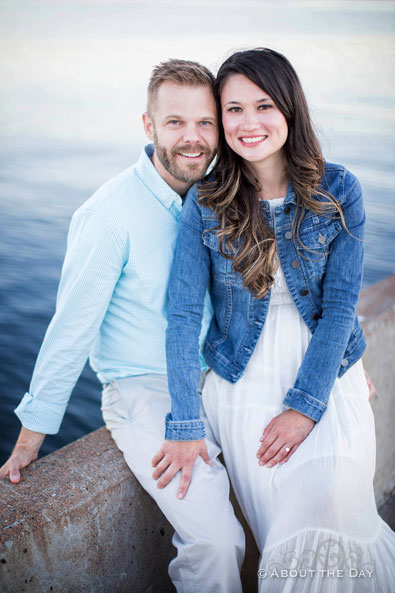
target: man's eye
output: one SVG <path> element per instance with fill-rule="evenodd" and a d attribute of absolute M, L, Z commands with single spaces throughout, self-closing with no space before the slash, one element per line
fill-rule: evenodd
<path fill-rule="evenodd" d="M 170 120 L 168 123 L 171 125 L 178 125 L 180 122 L 177 120 Z"/>
<path fill-rule="evenodd" d="M 211 123 L 213 122 L 204 120 L 199 123 L 203 126 L 210 126 L 213 124 Z"/>

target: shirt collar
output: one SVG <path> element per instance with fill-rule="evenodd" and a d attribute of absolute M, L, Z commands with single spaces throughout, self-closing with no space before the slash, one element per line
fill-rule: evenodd
<path fill-rule="evenodd" d="M 151 160 L 154 150 L 153 144 L 147 144 L 144 148 L 136 165 L 136 171 L 142 182 L 158 201 L 160 201 L 169 210 L 175 201 L 180 205 L 182 202 L 181 198 L 165 181 L 158 172 Z"/>
<path fill-rule="evenodd" d="M 291 203 L 296 204 L 296 198 L 294 190 L 290 182 L 288 184 L 287 194 L 283 204 L 286 204 Z"/>

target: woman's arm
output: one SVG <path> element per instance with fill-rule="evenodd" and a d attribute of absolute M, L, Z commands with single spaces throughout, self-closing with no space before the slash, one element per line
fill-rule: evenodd
<path fill-rule="evenodd" d="M 170 278 L 168 312 L 168 325 L 166 337 L 166 351 L 169 389 L 171 397 L 171 411 L 166 418 L 165 442 L 153 458 L 152 463 L 154 468 L 153 479 L 158 480 L 157 486 L 164 489 L 180 470 L 181 476 L 176 496 L 181 499 L 186 495 L 191 479 L 194 464 L 199 454 L 207 464 L 211 465 L 205 441 L 205 428 L 200 416 L 200 398 L 197 391 L 200 377 L 199 337 L 203 313 L 204 299 L 208 283 L 210 270 L 210 257 L 202 240 L 203 227 L 195 187 L 188 194 L 181 214 L 179 230 Z"/>
<path fill-rule="evenodd" d="M 204 299 L 209 279 L 210 269 L 210 257 L 207 247 L 203 244 L 202 237 L 203 228 L 200 210 L 197 202 L 196 189 L 194 186 L 187 196 L 180 219 L 180 225 L 169 283 L 168 326 L 166 336 L 166 351 L 169 389 L 172 402 L 171 412 L 166 419 L 166 440 L 193 440 L 205 438 L 204 425 L 200 418 L 200 399 L 197 391 L 200 377 L 199 340 L 203 311 Z"/>
<path fill-rule="evenodd" d="M 285 405 L 310 417 L 315 421 L 319 421 L 326 408 L 327 402 L 335 380 L 338 374 L 354 325 L 362 278 L 364 249 L 364 232 L 365 214 L 363 204 L 361 187 L 357 179 L 350 173 L 346 171 L 344 185 L 348 190 L 342 203 L 343 212 L 349 233 L 344 229 L 337 235 L 330 245 L 330 251 L 323 280 L 322 312 L 298 372 L 293 388 L 289 389 L 284 400 Z"/>
<path fill-rule="evenodd" d="M 311 431 L 324 412 L 335 380 L 337 376 L 354 324 L 362 276 L 364 245 L 363 241 L 365 217 L 360 184 L 351 173 L 347 171 L 344 186 L 349 188 L 342 202 L 343 212 L 349 233 L 345 230 L 339 233 L 331 244 L 323 284 L 322 313 L 298 372 L 294 386 L 287 393 L 283 403 L 289 408 L 273 419 L 265 428 L 257 454 L 259 463 L 270 467 L 288 460 Z"/>

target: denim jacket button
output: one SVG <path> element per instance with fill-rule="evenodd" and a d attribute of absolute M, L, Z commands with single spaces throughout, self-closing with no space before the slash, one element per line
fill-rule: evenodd
<path fill-rule="evenodd" d="M 291 231 L 287 231 L 284 235 L 285 239 L 289 240 L 292 239 L 292 233 Z"/>
<path fill-rule="evenodd" d="M 320 314 L 316 312 L 316 313 L 313 314 L 312 317 L 313 320 L 318 320 L 320 318 Z"/>
<path fill-rule="evenodd" d="M 309 291 L 306 287 L 304 290 L 303 288 L 300 292 L 301 296 L 307 296 L 309 293 Z"/>
<path fill-rule="evenodd" d="M 341 366 L 344 367 L 348 366 L 349 362 L 348 359 L 344 358 L 341 362 Z"/>
<path fill-rule="evenodd" d="M 297 260 L 292 261 L 292 264 L 291 264 L 294 269 L 298 269 L 300 266 L 300 262 Z"/>
<path fill-rule="evenodd" d="M 291 209 L 289 205 L 286 205 L 284 208 L 284 212 L 285 214 L 289 214 L 290 210 Z"/>

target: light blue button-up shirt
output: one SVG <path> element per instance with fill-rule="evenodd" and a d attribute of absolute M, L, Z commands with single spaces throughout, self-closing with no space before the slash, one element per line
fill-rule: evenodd
<path fill-rule="evenodd" d="M 50 434 L 58 432 L 71 393 L 88 357 L 91 366 L 103 384 L 115 379 L 150 373 L 166 374 L 165 333 L 167 324 L 166 313 L 168 280 L 178 228 L 178 217 L 182 207 L 182 198 L 171 189 L 159 174 L 152 163 L 153 145 L 147 145 L 137 163 L 105 184 L 74 213 L 67 240 L 67 250 L 57 297 L 56 311 L 48 328 L 37 359 L 30 387 L 15 411 L 23 426 L 34 431 Z M 210 306 L 208 302 L 201 337 L 205 336 L 211 317 Z"/>

